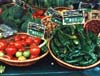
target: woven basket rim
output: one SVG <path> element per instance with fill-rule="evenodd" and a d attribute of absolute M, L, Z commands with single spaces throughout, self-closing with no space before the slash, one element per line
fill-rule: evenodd
<path fill-rule="evenodd" d="M 93 21 L 93 20 L 97 20 L 100 21 L 100 19 L 89 19 L 91 20 L 87 20 L 84 24 L 84 28 L 85 27 L 87 23 Z"/>
<path fill-rule="evenodd" d="M 14 63 L 12 62 L 17 63 L 15 62 L 19 63 L 26 62 L 24 63 L 29 62 L 36 61 L 44 57 L 48 54 L 48 50 L 46 50 L 46 52 L 41 55 L 40 56 L 33 59 L 27 59 L 22 61 L 18 60 L 13 60 L 1 57 L 0 56 L 0 61 L 4 61 Z M 45 39 L 41 39 L 45 41 L 43 43 L 39 45 L 40 48 L 46 44 L 47 40 Z M 25 34 L 29 35 L 27 33 L 19 32 L 21 33 L 16 33 L 19 34 Z"/>
<path fill-rule="evenodd" d="M 55 56 L 50 48 L 50 44 L 51 38 L 48 43 L 48 49 L 52 57 L 58 62 L 64 65 L 65 66 L 67 66 L 64 68 L 68 68 L 69 67 L 70 68 L 82 70 L 91 68 L 96 66 L 100 64 L 100 60 L 99 60 L 95 63 L 91 65 L 87 66 L 78 66 L 72 65 L 61 60 Z"/>

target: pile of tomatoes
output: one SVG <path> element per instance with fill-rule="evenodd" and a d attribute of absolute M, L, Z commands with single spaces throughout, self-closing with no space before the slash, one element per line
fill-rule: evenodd
<path fill-rule="evenodd" d="M 35 18 L 37 18 L 41 19 L 45 17 L 44 12 L 45 14 L 45 11 L 40 9 L 36 11 L 32 14 L 33 18 L 37 19 Z"/>
<path fill-rule="evenodd" d="M 1 39 L 0 42 L 0 57 L 2 57 L 15 60 L 21 60 L 22 61 L 23 60 L 35 58 L 39 56 L 41 51 L 40 47 L 38 46 L 40 45 L 42 41 L 41 38 L 35 36 L 35 37 L 25 34 L 17 34 L 8 39 Z"/>

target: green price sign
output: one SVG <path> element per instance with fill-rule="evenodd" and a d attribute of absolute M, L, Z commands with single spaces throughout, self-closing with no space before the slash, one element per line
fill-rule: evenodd
<path fill-rule="evenodd" d="M 84 12 L 83 10 L 70 10 L 72 11 L 67 11 L 63 12 L 63 25 L 67 25 L 76 24 L 84 24 L 85 21 Z"/>
<path fill-rule="evenodd" d="M 39 36 L 37 37 L 43 38 L 44 36 L 45 31 L 45 27 L 43 25 L 32 22 L 29 22 L 27 29 L 27 33 L 34 36 Z"/>

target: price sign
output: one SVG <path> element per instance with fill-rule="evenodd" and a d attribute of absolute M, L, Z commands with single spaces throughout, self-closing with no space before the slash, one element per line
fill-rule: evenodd
<path fill-rule="evenodd" d="M 51 20 L 56 23 L 61 25 L 62 23 L 62 16 L 57 12 L 55 12 L 52 16 Z"/>
<path fill-rule="evenodd" d="M 84 12 L 83 10 L 73 10 L 69 11 L 64 11 L 63 14 L 63 25 L 67 25 L 76 24 L 84 24 L 85 21 Z"/>
<path fill-rule="evenodd" d="M 81 9 L 91 9 L 93 7 L 91 3 L 80 2 L 78 8 Z"/>
<path fill-rule="evenodd" d="M 44 36 L 45 31 L 45 27 L 43 25 L 32 22 L 29 22 L 27 29 L 27 33 L 34 36 L 39 36 L 37 37 L 43 38 Z"/>
<path fill-rule="evenodd" d="M 58 12 L 56 10 L 51 7 L 50 8 L 49 7 L 45 13 L 45 15 L 50 16 L 51 16 L 56 12 Z"/>
<path fill-rule="evenodd" d="M 1 36 L 5 38 L 11 36 L 16 33 L 17 33 L 17 30 L 15 30 L 10 27 L 8 26 L 10 25 L 1 24 L 0 27 L 0 34 L 3 35 Z"/>

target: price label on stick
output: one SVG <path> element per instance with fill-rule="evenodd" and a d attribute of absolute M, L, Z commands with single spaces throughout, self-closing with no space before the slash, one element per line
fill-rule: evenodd
<path fill-rule="evenodd" d="M 67 25 L 78 24 L 84 24 L 85 21 L 84 12 L 83 10 L 73 10 L 69 11 L 64 11 L 63 14 L 63 25 Z"/>
<path fill-rule="evenodd" d="M 91 3 L 80 2 L 78 8 L 81 9 L 92 9 L 93 7 Z"/>
<path fill-rule="evenodd" d="M 31 35 L 41 37 L 39 38 L 44 38 L 45 28 L 43 25 L 37 23 L 31 22 L 29 22 L 27 29 L 27 33 Z"/>
<path fill-rule="evenodd" d="M 50 8 L 49 7 L 45 13 L 46 16 L 51 16 L 56 12 L 58 12 L 56 10 L 51 7 Z"/>

